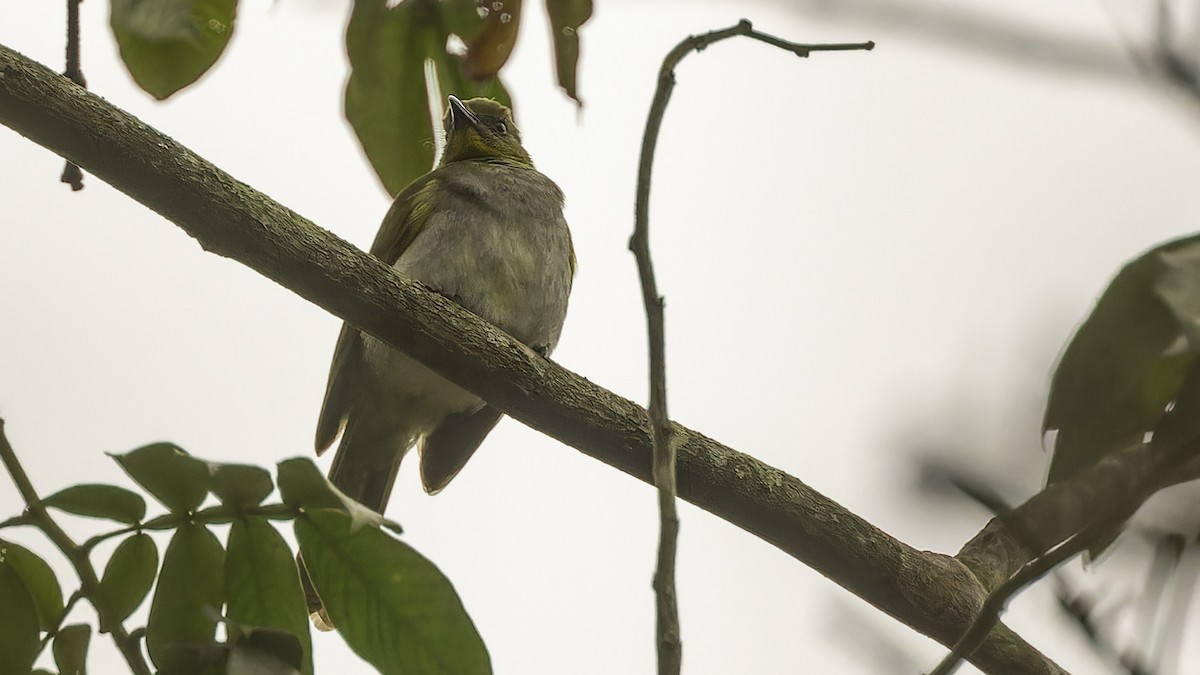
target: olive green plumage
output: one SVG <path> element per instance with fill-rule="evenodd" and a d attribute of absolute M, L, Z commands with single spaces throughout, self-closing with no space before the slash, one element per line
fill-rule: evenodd
<path fill-rule="evenodd" d="M 459 100 L 452 96 L 444 122 L 448 140 L 439 166 L 407 187 L 395 198 L 370 251 L 404 275 L 446 296 L 546 355 L 559 340 L 576 265 L 570 235 L 562 212 L 564 195 L 550 179 L 535 170 L 507 107 L 488 99 Z M 338 339 L 316 435 L 317 453 L 321 453 L 343 434 L 329 476 L 341 490 L 381 513 L 385 508 L 402 457 L 415 444 L 420 451 L 422 481 L 427 492 L 438 492 L 457 474 L 501 416 L 499 411 L 403 354 L 345 324 Z"/>

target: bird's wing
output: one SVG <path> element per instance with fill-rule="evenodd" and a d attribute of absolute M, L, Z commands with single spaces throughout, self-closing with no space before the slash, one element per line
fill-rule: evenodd
<path fill-rule="evenodd" d="M 421 447 L 420 470 L 423 485 L 427 493 L 435 494 L 445 487 L 459 472 L 503 415 L 501 411 L 487 404 L 477 411 L 451 414 L 437 426 L 430 435 L 425 438 Z"/>
<path fill-rule="evenodd" d="M 318 455 L 330 446 L 345 425 L 362 379 L 362 336 L 359 330 L 347 323 L 343 326 L 335 347 L 322 408 L 319 416 L 315 438 L 315 444 Z M 388 265 L 393 265 L 421 231 L 434 207 L 433 198 L 438 179 L 435 171 L 412 182 L 396 198 L 384 219 L 369 252 Z"/>
<path fill-rule="evenodd" d="M 318 420 L 315 439 L 316 452 L 319 456 L 332 444 L 344 426 L 354 399 L 356 385 L 361 379 L 362 357 L 362 334 L 350 324 L 344 323 L 337 341 L 332 361 L 324 400 Z"/>
<path fill-rule="evenodd" d="M 370 253 L 389 265 L 393 265 L 421 231 L 428 220 L 430 214 L 436 207 L 437 189 L 442 182 L 436 170 L 418 179 L 405 188 L 396 198 L 388 212 L 370 249 Z"/>

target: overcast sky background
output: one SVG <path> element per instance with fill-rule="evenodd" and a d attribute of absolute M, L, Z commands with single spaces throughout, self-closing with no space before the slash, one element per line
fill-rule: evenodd
<path fill-rule="evenodd" d="M 873 53 L 818 54 L 805 61 L 748 39 L 726 41 L 684 61 L 660 142 L 651 212 L 652 242 L 666 310 L 671 417 L 796 476 L 914 547 L 952 553 L 988 520 L 979 508 L 932 508 L 914 495 L 917 446 L 959 449 L 958 461 L 983 472 L 1014 464 L 1025 472 L 1017 497 L 1033 493 L 1045 469 L 1036 426 L 1047 379 L 1062 342 L 1121 264 L 1152 244 L 1196 230 L 1200 196 L 1200 117 L 1180 98 L 1128 75 L 1088 75 L 1009 61 L 933 43 L 894 23 L 844 22 L 788 9 L 791 2 L 601 2 L 582 32 L 581 113 L 555 89 L 543 10 L 527 2 L 521 41 L 505 72 L 526 144 L 539 168 L 562 185 L 581 266 L 556 361 L 621 395 L 646 400 L 644 320 L 628 238 L 632 229 L 634 177 L 642 130 L 661 57 L 682 37 L 750 18 L 760 30 L 804 42 L 876 40 Z M 58 182 L 61 159 L 0 126 L 0 288 L 5 302 L 0 347 L 0 408 L 11 440 L 43 495 L 75 482 L 126 482 L 106 455 L 169 439 L 203 459 L 263 464 L 310 452 L 338 320 L 237 263 L 205 253 L 182 231 L 91 176 L 77 195 Z M 412 543 L 450 576 L 489 647 L 496 673 L 650 673 L 654 670 L 652 573 L 658 528 L 651 488 L 510 420 L 501 424 L 450 488 L 434 499 L 421 493 L 413 460 L 404 465 L 390 509 Z M 82 4 L 83 67 L 92 89 L 251 185 L 361 247 L 368 246 L 389 203 L 341 116 L 347 2 L 242 0 L 234 39 L 207 78 L 163 104 L 138 91 L 118 60 L 102 0 Z M 765 543 L 702 511 L 682 507 L 679 587 L 686 673 L 906 673 L 930 667 L 944 651 Z M 6 0 L 0 4 L 0 43 L 61 70 L 64 3 Z M 1013 602 L 1008 622 L 1073 673 L 1103 671 L 1037 588 Z M 1047 8 L 1036 2 L 974 4 L 1047 31 L 1123 48 L 1102 3 L 1077 0 Z M 316 635 L 317 672 L 370 673 L 336 636 Z M 96 640 L 91 663 L 95 673 L 122 667 L 107 640 Z M 19 498 L 3 479 L 0 517 L 19 512 Z M 37 535 L 4 533 L 42 547 Z"/>

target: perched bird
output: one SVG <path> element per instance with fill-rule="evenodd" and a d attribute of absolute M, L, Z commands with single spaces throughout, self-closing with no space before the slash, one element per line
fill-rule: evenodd
<path fill-rule="evenodd" d="M 575 268 L 573 245 L 563 213 L 563 194 L 556 184 L 535 169 L 508 108 L 492 100 L 480 98 L 462 101 L 451 95 L 444 121 L 446 144 L 439 165 L 401 191 L 385 217 L 370 252 L 406 276 L 447 297 L 547 356 L 557 343 L 564 321 Z M 402 353 L 346 323 L 338 339 L 314 441 L 320 455 L 342 434 L 329 476 L 342 491 L 378 512 L 384 512 L 402 458 L 414 444 L 420 453 L 420 474 L 426 492 L 439 492 L 459 472 L 503 413 Z"/>

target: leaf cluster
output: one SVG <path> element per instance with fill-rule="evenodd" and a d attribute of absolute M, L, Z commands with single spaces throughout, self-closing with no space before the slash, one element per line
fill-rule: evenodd
<path fill-rule="evenodd" d="M 475 0 L 355 0 L 346 32 L 346 49 L 352 69 L 345 95 L 345 113 L 375 171 L 390 194 L 396 194 L 412 180 L 428 171 L 433 161 L 432 131 L 437 125 L 430 115 L 429 98 L 451 92 L 463 98 L 489 96 L 512 108 L 510 97 L 498 74 L 515 47 L 521 21 L 522 0 L 479 1 Z M 111 0 L 110 25 L 123 61 L 137 85 L 161 101 L 197 81 L 215 65 L 231 39 L 236 25 L 237 0 Z M 577 79 L 580 28 L 591 16 L 593 0 L 544 0 L 549 20 L 557 80 L 566 95 L 579 102 Z"/>
<path fill-rule="evenodd" d="M 144 638 L 145 653 L 158 671 L 174 675 L 205 675 L 267 672 L 312 674 L 313 666 L 307 607 L 294 552 L 277 527 L 290 522 L 314 587 L 348 645 L 383 673 L 490 673 L 488 651 L 449 582 L 433 563 L 395 536 L 400 527 L 340 493 L 308 459 L 289 459 L 277 464 L 276 480 L 262 467 L 204 462 L 170 443 L 156 443 L 113 457 L 130 478 L 167 510 L 149 519 L 143 495 L 117 485 L 79 484 L 57 492 L 2 526 L 44 526 L 37 514 L 48 515 L 47 508 L 76 516 L 114 521 L 123 527 L 92 538 L 67 554 L 80 553 L 88 566 L 100 541 L 119 539 L 95 588 L 85 583 L 64 603 L 62 585 L 47 562 L 24 546 L 0 539 L 0 597 L 5 598 L 5 611 L 0 613 L 0 675 L 28 673 L 49 645 L 58 673 L 84 674 L 93 627 L 85 623 L 64 624 L 76 601 L 85 597 L 98 611 L 98 633 L 125 633 L 124 623 L 150 597 L 147 625 L 130 632 Z M 156 540 L 149 532 L 171 532 L 162 560 Z M 228 524 L 224 543 L 213 529 Z M 278 487 L 279 503 L 263 503 Z"/>

